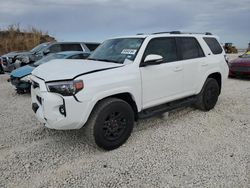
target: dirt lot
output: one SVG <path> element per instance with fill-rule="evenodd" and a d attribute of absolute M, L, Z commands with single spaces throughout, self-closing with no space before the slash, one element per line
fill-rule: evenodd
<path fill-rule="evenodd" d="M 125 145 L 116 150 L 108 152 L 101 151 L 88 145 L 82 135 L 82 130 L 70 131 L 61 131 L 49 130 L 37 121 L 30 107 L 30 95 L 17 95 L 11 85 L 6 82 L 7 75 L 0 75 L 0 187 L 116 187 L 120 186 L 127 187 L 250 187 L 250 80 L 236 79 L 228 79 L 222 94 L 215 109 L 206 113 L 190 108 L 181 109 L 170 113 L 169 118 L 156 117 L 138 122 L 131 137 Z"/>

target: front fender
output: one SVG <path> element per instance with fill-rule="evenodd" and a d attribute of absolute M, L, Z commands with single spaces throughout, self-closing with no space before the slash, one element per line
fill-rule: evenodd
<path fill-rule="evenodd" d="M 131 88 L 125 87 L 120 87 L 122 88 L 118 88 L 101 92 L 96 93 L 95 95 L 90 98 L 92 99 L 88 101 L 88 105 L 86 113 L 83 117 L 82 122 L 85 124 L 87 121 L 90 115 L 97 103 L 103 99 L 104 99 L 108 97 L 124 93 L 129 93 L 137 106 L 138 111 L 142 110 L 140 109 L 141 105 L 139 104 L 140 100 L 139 101 L 134 93 L 133 95 L 133 92 Z"/>

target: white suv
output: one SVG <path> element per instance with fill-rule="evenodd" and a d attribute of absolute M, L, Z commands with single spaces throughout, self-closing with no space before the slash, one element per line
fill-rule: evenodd
<path fill-rule="evenodd" d="M 143 118 L 162 113 L 184 106 L 192 105 L 202 110 L 207 111 L 214 108 L 221 90 L 223 84 L 228 75 L 228 67 L 225 58 L 225 54 L 216 36 L 209 33 L 200 34 L 186 33 L 176 32 L 157 33 L 146 35 L 139 35 L 109 39 L 99 46 L 87 60 L 54 60 L 54 62 L 42 65 L 35 69 L 32 73 L 32 107 L 37 117 L 46 127 L 54 129 L 79 129 L 84 126 L 86 135 L 94 143 L 98 146 L 106 150 L 112 150 L 122 145 L 129 137 L 133 128 L 134 124 L 139 118 Z"/>

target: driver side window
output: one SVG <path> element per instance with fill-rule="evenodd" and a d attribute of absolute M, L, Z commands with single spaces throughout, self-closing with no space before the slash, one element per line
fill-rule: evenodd
<path fill-rule="evenodd" d="M 165 38 L 160 37 L 162 38 L 155 38 L 153 39 L 149 42 L 142 58 L 144 62 L 144 58 L 145 59 L 147 55 L 149 55 L 153 54 L 162 56 L 164 62 L 168 62 L 177 61 L 178 59 L 176 43 L 175 38 L 171 38 L 163 37 Z"/>

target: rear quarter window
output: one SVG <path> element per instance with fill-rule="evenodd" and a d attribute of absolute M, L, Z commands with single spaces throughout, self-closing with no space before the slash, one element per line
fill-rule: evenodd
<path fill-rule="evenodd" d="M 214 55 L 215 54 L 220 54 L 224 51 L 223 50 L 221 46 L 217 40 L 216 38 L 206 37 L 203 38 L 206 43 Z"/>

